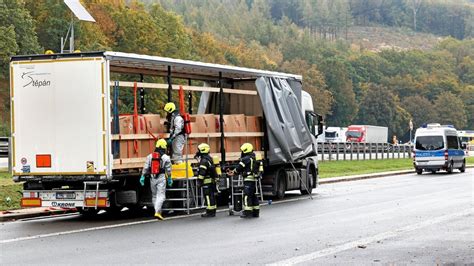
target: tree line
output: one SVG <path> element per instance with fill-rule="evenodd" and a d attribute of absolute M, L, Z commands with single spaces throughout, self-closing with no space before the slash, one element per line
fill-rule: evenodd
<path fill-rule="evenodd" d="M 412 119 L 416 127 L 426 122 L 436 122 L 453 124 L 458 128 L 474 128 L 474 40 L 467 35 L 459 36 L 445 32 L 440 34 L 451 35 L 457 38 L 446 38 L 431 50 L 384 50 L 377 53 L 352 47 L 350 43 L 339 37 L 344 35 L 344 27 L 362 23 L 389 24 L 388 19 L 380 21 L 381 17 L 390 17 L 413 22 L 409 16 L 409 1 L 357 0 L 343 1 L 303 0 L 299 1 L 217 0 L 190 1 L 186 0 L 136 1 L 114 0 L 88 0 L 83 3 L 98 23 L 75 23 L 76 47 L 83 51 L 111 50 L 163 56 L 303 74 L 304 89 L 312 94 L 316 111 L 325 116 L 328 126 L 345 126 L 356 123 L 388 126 L 391 134 L 406 138 L 408 134 L 408 121 Z M 48 49 L 60 51 L 60 37 L 65 35 L 71 19 L 70 13 L 62 1 L 0 0 L 0 36 L 5 36 L 0 39 L 0 94 L 3 131 L 8 131 L 8 63 L 10 55 L 40 53 Z M 148 95 L 149 111 L 157 111 L 167 96 L 158 91 Z M 380 15 L 386 2 L 403 4 L 406 10 L 399 14 L 392 10 L 392 16 Z M 445 2 L 424 2 L 418 11 L 418 15 L 437 6 L 451 3 Z M 365 13 L 355 12 L 363 1 L 367 9 L 373 4 L 379 7 Z M 426 27 L 421 14 L 416 21 L 418 30 L 423 31 Z M 125 108 L 131 108 L 131 95 L 122 95 Z M 374 12 L 380 14 L 373 18 L 361 19 Z"/>

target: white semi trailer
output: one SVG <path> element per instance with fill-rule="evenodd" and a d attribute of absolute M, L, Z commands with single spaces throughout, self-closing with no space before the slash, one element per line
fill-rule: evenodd
<path fill-rule="evenodd" d="M 261 152 L 265 162 L 265 174 L 262 181 L 264 194 L 282 197 L 289 190 L 311 191 L 318 183 L 318 167 L 316 153 L 315 129 L 321 131 L 321 117 L 313 113 L 311 96 L 302 91 L 302 77 L 297 75 L 253 69 L 151 56 L 114 52 L 93 52 L 85 53 L 15 56 L 11 58 L 10 68 L 11 84 L 12 172 L 15 182 L 24 182 L 22 205 L 26 207 L 39 206 L 50 206 L 77 208 L 81 211 L 150 205 L 149 190 L 141 188 L 138 181 L 144 158 L 117 159 L 119 146 L 116 141 L 127 139 L 152 139 L 152 136 L 138 134 L 125 136 L 118 133 L 118 89 L 140 86 L 140 95 L 150 89 L 164 90 L 167 100 L 172 100 L 172 92 L 181 87 L 188 93 L 201 96 L 200 109 L 219 116 L 220 132 L 206 135 L 220 140 L 220 150 L 214 154 L 220 157 L 222 166 L 231 165 L 238 160 L 239 153 L 230 153 L 225 150 L 224 139 L 233 136 L 225 131 L 222 117 L 227 114 L 241 114 L 263 116 L 262 132 L 253 135 L 261 138 L 263 142 Z M 143 76 L 164 77 L 165 83 L 143 83 Z M 128 81 L 112 80 L 114 75 L 126 74 Z M 188 85 L 178 86 L 172 82 L 177 79 L 188 80 Z M 199 86 L 191 86 L 191 81 L 205 81 Z"/>

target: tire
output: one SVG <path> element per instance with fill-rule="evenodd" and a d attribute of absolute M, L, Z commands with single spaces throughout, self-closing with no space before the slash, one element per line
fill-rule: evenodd
<path fill-rule="evenodd" d="M 311 165 L 309 168 L 308 175 L 308 181 L 306 185 L 308 191 L 303 187 L 300 189 L 300 193 L 303 195 L 305 195 L 312 194 L 313 186 L 311 185 L 312 181 L 315 177 L 315 173 L 316 173 L 314 166 Z M 311 175 L 309 175 L 309 172 L 311 172 Z M 309 191 L 309 193 L 307 192 Z"/>
<path fill-rule="evenodd" d="M 99 210 L 98 210 L 94 208 L 82 208 L 78 209 L 79 212 L 83 217 L 88 218 L 95 217 L 98 213 Z"/>
<path fill-rule="evenodd" d="M 460 169 L 459 167 L 459 171 L 462 173 L 464 173 L 466 169 L 466 164 L 465 160 L 464 160 L 462 165 Z"/>
<path fill-rule="evenodd" d="M 129 209 L 129 213 L 133 215 L 140 215 L 144 213 L 144 210 L 142 205 L 136 204 L 134 205 L 128 206 L 127 208 Z"/>
<path fill-rule="evenodd" d="M 436 170 L 431 170 L 432 175 L 433 174 L 436 174 Z"/>
<path fill-rule="evenodd" d="M 451 161 L 446 171 L 447 171 L 448 174 L 452 174 L 453 172 L 453 162 Z"/>
<path fill-rule="evenodd" d="M 107 214 L 113 217 L 117 217 L 121 215 L 121 211 L 123 208 L 124 207 L 113 206 L 112 208 L 112 206 L 108 208 L 107 207 L 106 212 Z"/>
<path fill-rule="evenodd" d="M 416 173 L 419 175 L 421 175 L 423 173 L 423 169 L 416 169 Z"/>
<path fill-rule="evenodd" d="M 281 200 L 282 199 L 284 198 L 286 189 L 286 182 L 285 178 L 286 178 L 285 172 L 284 170 L 280 170 L 278 175 L 277 178 L 277 183 L 276 198 Z"/>

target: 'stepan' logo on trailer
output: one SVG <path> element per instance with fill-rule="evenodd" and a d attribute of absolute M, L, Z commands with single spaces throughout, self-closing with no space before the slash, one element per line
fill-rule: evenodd
<path fill-rule="evenodd" d="M 25 87 L 30 86 L 39 88 L 43 87 L 47 87 L 51 86 L 51 81 L 46 78 L 52 73 L 35 73 L 34 71 L 30 71 L 28 72 L 23 72 L 21 76 L 22 79 L 26 82 L 28 82 L 22 87 Z"/>

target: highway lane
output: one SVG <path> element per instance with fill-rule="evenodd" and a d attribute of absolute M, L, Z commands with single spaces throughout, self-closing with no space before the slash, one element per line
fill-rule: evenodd
<path fill-rule="evenodd" d="M 468 169 L 466 173 L 449 175 L 445 173 L 395 176 L 320 186 L 314 193 L 314 200 L 305 199 L 262 207 L 262 218 L 246 220 L 220 213 L 216 219 L 206 220 L 196 216 L 159 222 L 145 218 L 127 217 L 119 220 L 107 219 L 85 220 L 77 216 L 7 223 L 1 225 L 0 249 L 0 264 L 21 263 L 70 263 L 74 264 L 95 263 L 177 263 L 256 264 L 279 263 L 287 264 L 342 263 L 360 264 L 375 263 L 474 263 L 473 190 L 473 169 Z"/>

